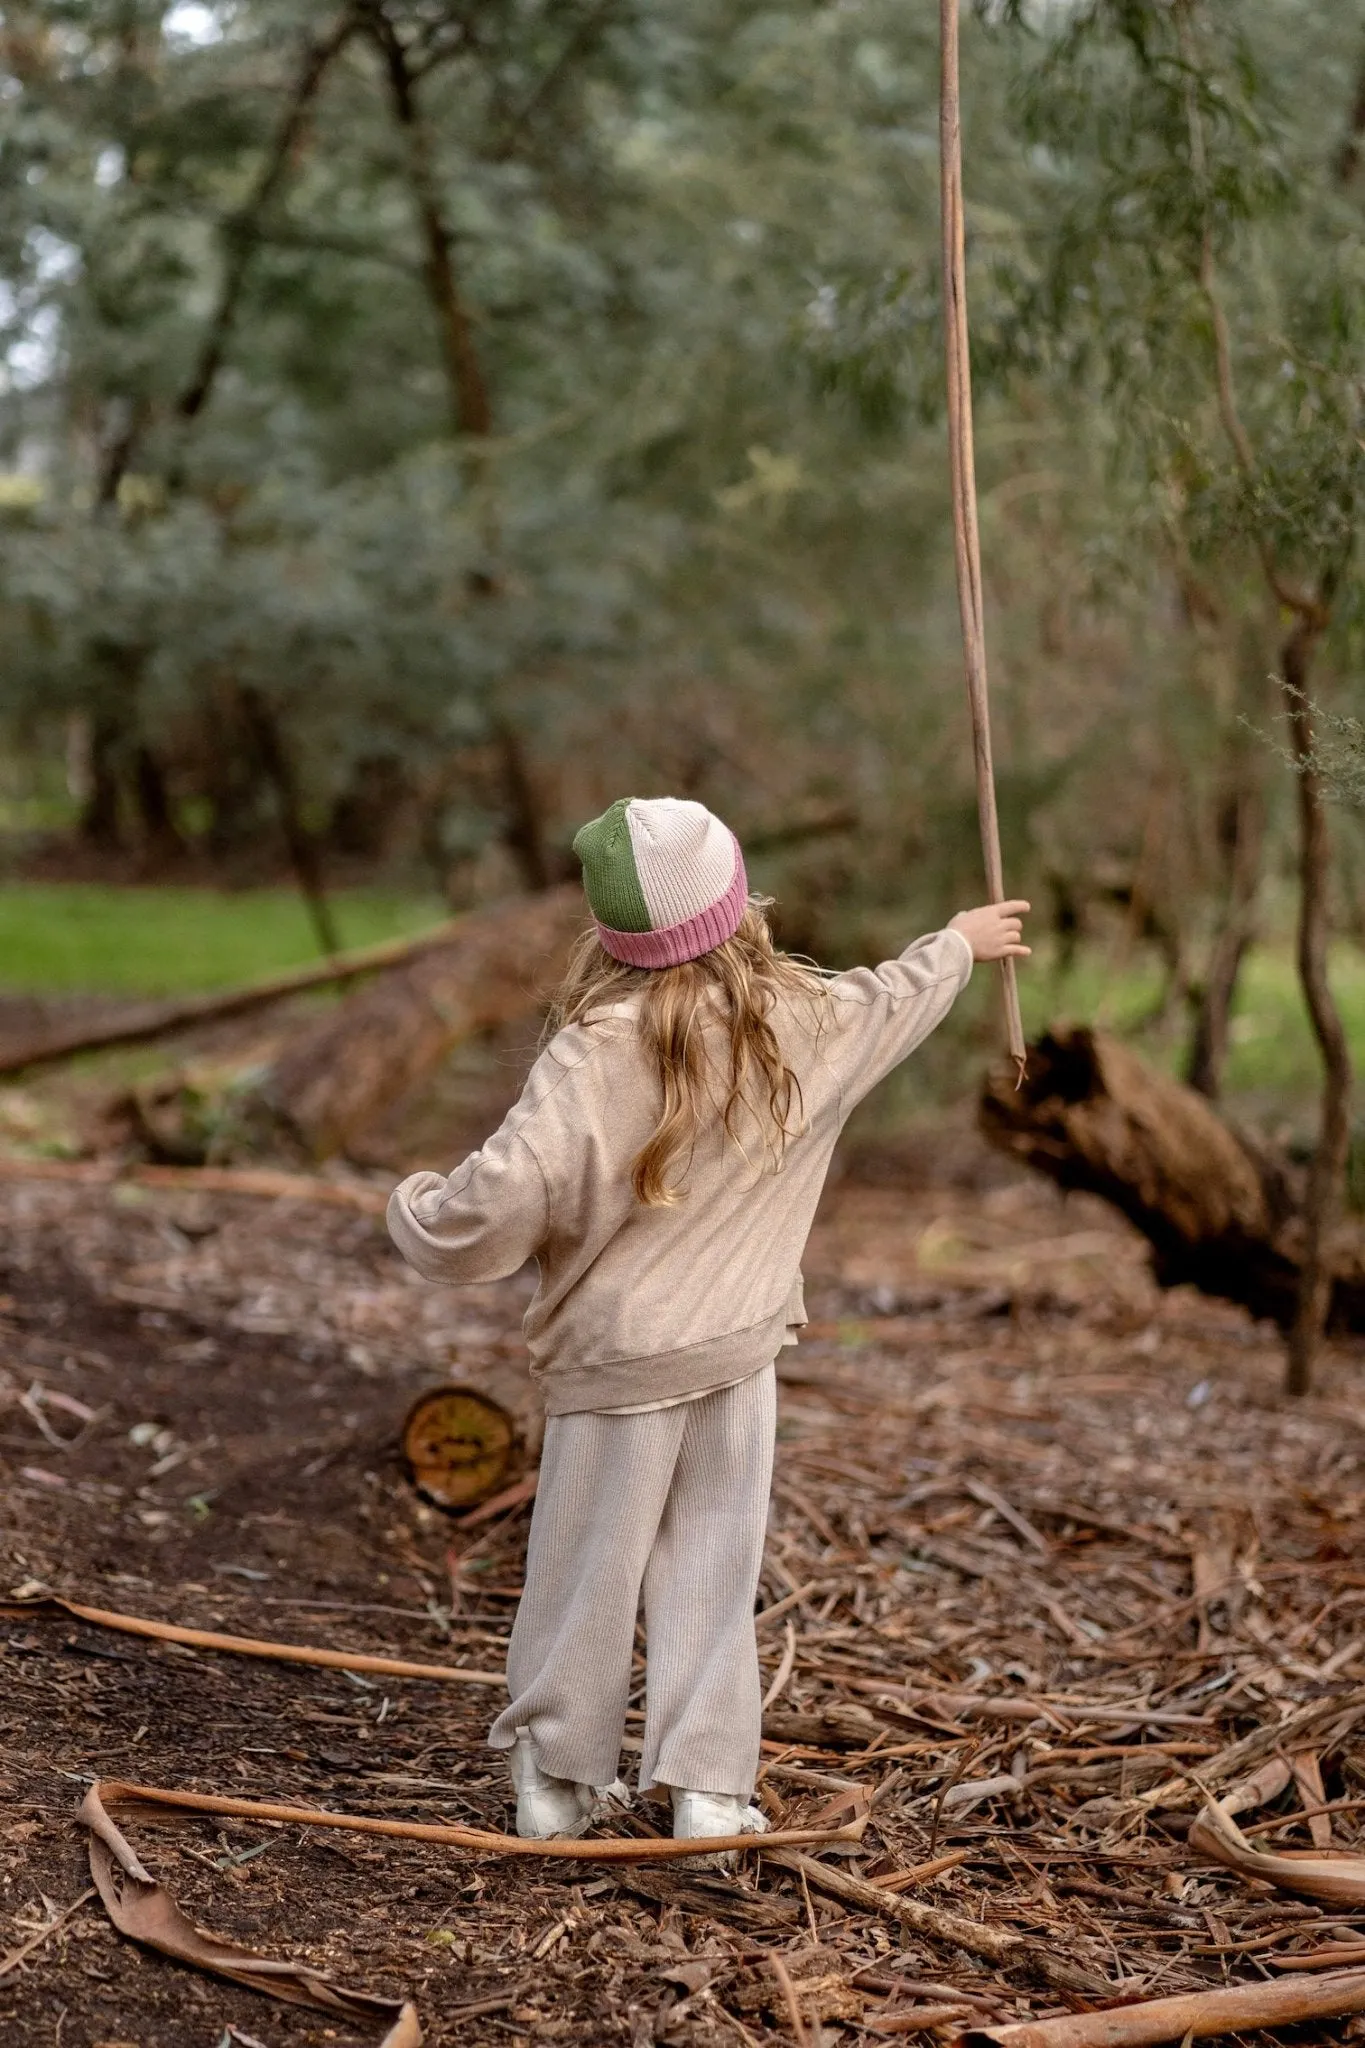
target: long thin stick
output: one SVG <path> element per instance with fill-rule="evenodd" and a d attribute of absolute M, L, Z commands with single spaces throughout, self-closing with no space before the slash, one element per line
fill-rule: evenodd
<path fill-rule="evenodd" d="M 978 520 L 975 484 L 963 211 L 958 46 L 958 0 L 940 0 L 941 58 L 940 140 L 943 298 L 949 445 L 956 569 L 967 686 L 972 726 L 978 811 L 988 894 L 993 902 L 1005 900 L 991 744 Z M 1022 1078 L 1027 1057 L 1013 960 L 1001 961 L 1008 1045 Z"/>
<path fill-rule="evenodd" d="M 857 1827 L 788 1829 L 766 1835 L 746 1834 L 700 1838 L 526 1838 L 456 1825 L 392 1820 L 325 1809 L 162 1788 L 117 1780 L 96 1780 L 76 1815 L 97 1833 L 111 1813 L 138 1813 L 145 1819 L 157 1816 L 224 1815 L 264 1823 L 332 1829 L 462 1848 L 505 1857 L 627 1863 L 667 1861 L 734 1851 L 759 1853 L 775 1843 L 780 1854 L 790 1846 L 811 1847 L 853 1840 Z"/>
<path fill-rule="evenodd" d="M 11 1614 L 57 1608 L 92 1625 L 148 1639 L 285 1663 L 388 1676 L 496 1687 L 506 1684 L 503 1673 L 252 1638 L 194 1628 L 96 1608 L 49 1594 L 38 1598 L 0 1601 L 0 1612 Z"/>

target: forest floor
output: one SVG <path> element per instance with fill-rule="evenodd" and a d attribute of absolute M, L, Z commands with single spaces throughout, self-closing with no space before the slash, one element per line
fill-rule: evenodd
<path fill-rule="evenodd" d="M 960 2027 L 1275 1976 L 1299 1952 L 1365 1940 L 1365 1913 L 1308 1905 L 1199 1859 L 1184 1839 L 1202 1792 L 1288 1745 L 1299 1775 L 1255 1820 L 1278 1847 L 1309 1845 L 1304 1803 L 1345 1802 L 1315 1823 L 1338 1847 L 1360 1841 L 1365 1767 L 1343 1732 L 1365 1709 L 1365 1357 L 1359 1343 L 1332 1351 L 1313 1398 L 1285 1403 L 1275 1334 L 1190 1293 L 1155 1290 L 1138 1239 L 1100 1205 L 1012 1177 L 959 1133 L 916 1178 L 832 1186 L 809 1250 L 810 1329 L 781 1363 L 780 1444 L 759 1640 L 769 1679 L 788 1673 L 767 1717 L 762 1794 L 777 1823 L 847 1810 L 850 1784 L 872 1799 L 863 1840 L 818 1852 L 814 1878 L 754 1857 L 734 1876 L 677 1865 L 508 1862 L 413 1842 L 225 1819 L 127 1831 L 192 1919 L 274 1956 L 302 1956 L 346 1983 L 414 1999 L 431 2043 L 749 2043 L 797 2039 L 773 1956 L 786 1966 L 808 2042 L 946 2038 Z M 423 1387 L 517 1357 L 524 1281 L 445 1295 L 403 1272 L 376 1220 L 307 1203 L 1 1182 L 0 1592 L 44 1586 L 79 1602 L 237 1633 L 497 1669 L 521 1578 L 527 1507 L 463 1528 L 412 1494 L 394 1448 L 406 1406 Z M 0 2036 L 12 2048 L 222 2048 L 376 2041 L 382 2031 L 268 2000 L 126 1942 L 87 1897 L 86 1848 L 73 1811 L 89 1782 L 108 1777 L 398 1818 L 510 1826 L 503 1765 L 482 1746 L 497 1688 L 358 1677 L 134 1640 L 48 1610 L 0 1614 Z M 875 1877 L 931 1866 L 878 1909 L 829 1897 L 820 1871 Z M 933 1932 L 916 1905 L 975 1921 L 981 1954 Z M 1346 2041 L 1365 2021 L 1301 2028 L 1298 2041 Z M 663 1826 L 663 1810 L 644 1802 L 635 1832 Z"/>

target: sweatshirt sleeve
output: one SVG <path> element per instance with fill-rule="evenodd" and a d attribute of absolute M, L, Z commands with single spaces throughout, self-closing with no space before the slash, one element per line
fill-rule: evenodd
<path fill-rule="evenodd" d="M 415 1173 L 396 1188 L 388 1203 L 387 1222 L 391 1237 L 407 1262 L 426 1278 L 455 1286 L 488 1281 L 513 1275 L 541 1247 L 548 1230 L 549 1202 L 539 1161 L 523 1138 L 505 1125 L 447 1177 L 429 1171 Z"/>
<path fill-rule="evenodd" d="M 837 1073 L 845 1115 L 938 1026 L 970 978 L 973 962 L 970 944 L 960 932 L 950 928 L 917 940 L 898 957 L 875 968 L 858 968 L 836 976 L 829 986 L 834 1000 L 834 1021 L 825 1056 Z"/>

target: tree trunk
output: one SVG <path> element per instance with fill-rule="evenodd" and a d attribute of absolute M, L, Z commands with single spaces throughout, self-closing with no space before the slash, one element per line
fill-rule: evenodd
<path fill-rule="evenodd" d="M 185 843 L 176 823 L 163 767 L 153 749 L 144 740 L 136 747 L 133 764 L 133 778 L 138 810 L 148 849 L 153 855 L 176 856 L 185 853 Z"/>
<path fill-rule="evenodd" d="M 1309 1250 L 1301 1204 L 1289 1168 L 1256 1152 L 1222 1121 L 1203 1096 L 1148 1066 L 1130 1049 L 1107 1034 L 1080 1028 L 1048 1033 L 1030 1048 L 1027 1077 L 1017 1090 L 1012 1072 L 989 1075 L 980 1100 L 980 1127 L 993 1144 L 1063 1186 L 1099 1195 L 1117 1207 L 1150 1240 L 1155 1277 L 1162 1286 L 1185 1284 L 1236 1303 L 1290 1331 L 1297 1322 Z M 1365 1329 L 1365 1240 L 1339 1231 L 1317 1242 L 1318 1270 L 1333 1322 L 1351 1330 Z"/>
<path fill-rule="evenodd" d="M 444 216 L 430 138 L 403 43 L 380 4 L 368 11 L 369 26 L 384 61 L 393 111 L 404 140 L 410 182 L 424 248 L 424 277 L 437 324 L 439 344 L 449 387 L 453 430 L 459 436 L 487 436 L 492 428 L 491 404 L 473 339 L 472 325 L 459 291 L 452 255 L 454 236 Z"/>
<path fill-rule="evenodd" d="M 1227 805 L 1224 834 L 1225 878 L 1220 920 L 1197 1005 L 1186 1076 L 1190 1086 L 1211 1100 L 1218 1100 L 1228 1049 L 1232 1005 L 1244 959 L 1254 936 L 1264 834 L 1264 801 L 1260 784 L 1243 750 L 1236 781 Z"/>
<path fill-rule="evenodd" d="M 499 718 L 494 720 L 494 736 L 501 770 L 506 821 L 502 838 L 517 862 L 527 887 L 533 890 L 547 890 L 555 879 L 543 828 L 541 803 L 520 733 L 509 721 Z"/>
<path fill-rule="evenodd" d="M 90 845 L 102 851 L 116 851 L 122 844 L 121 804 L 117 754 L 121 732 L 118 722 L 107 712 L 99 712 L 91 720 L 86 765 L 87 785 L 80 818 L 80 836 Z"/>
<path fill-rule="evenodd" d="M 1340 1208 L 1350 1138 L 1351 1056 L 1328 978 L 1330 848 L 1321 777 L 1314 761 L 1313 711 L 1306 690 L 1312 653 L 1320 630 L 1317 620 L 1301 613 L 1282 652 L 1282 689 L 1298 778 L 1300 904 L 1297 949 L 1299 978 L 1324 1067 L 1319 1136 L 1310 1172 L 1304 1210 L 1304 1247 L 1297 1309 L 1289 1334 L 1286 1391 L 1298 1395 L 1310 1390 L 1315 1359 L 1328 1313 L 1333 1280 L 1326 1247 Z"/>
<path fill-rule="evenodd" d="M 422 1079 L 462 1040 L 534 1010 L 560 972 L 570 944 L 584 922 L 581 891 L 568 887 L 470 915 L 448 944 L 384 975 L 290 1042 L 261 1088 L 260 1105 L 266 1123 L 314 1159 L 340 1152 Z"/>
<path fill-rule="evenodd" d="M 1253 731 L 1264 715 L 1265 681 L 1259 634 L 1249 635 L 1237 658 L 1241 677 L 1231 708 L 1237 715 L 1228 725 L 1222 745 L 1224 776 L 1217 821 L 1220 864 L 1218 922 L 1195 1005 L 1186 1076 L 1190 1085 L 1213 1101 L 1219 1098 L 1229 1045 L 1231 1012 L 1245 956 L 1255 937 L 1266 828 L 1264 749 Z M 1222 615 L 1211 610 L 1210 615 L 1227 630 Z"/>
<path fill-rule="evenodd" d="M 416 801 L 412 778 L 403 762 L 390 754 L 363 755 L 353 766 L 348 783 L 332 806 L 327 829 L 327 844 L 339 854 L 372 861 L 384 859 L 390 852 L 399 820 Z"/>
<path fill-rule="evenodd" d="M 312 919 L 320 950 L 331 957 L 340 951 L 339 940 L 323 884 L 320 852 L 316 841 L 305 825 L 293 765 L 274 714 L 257 690 L 247 686 L 239 692 L 243 713 L 264 773 L 276 794 L 281 826 L 298 886 Z"/>
<path fill-rule="evenodd" d="M 223 222 L 224 264 L 219 290 L 192 372 L 175 405 L 176 416 L 185 423 L 195 420 L 208 402 L 225 359 L 227 347 L 239 313 L 252 257 L 260 243 L 262 225 L 296 156 L 308 115 L 329 67 L 359 27 L 356 13 L 349 7 L 322 38 L 304 42 L 298 70 L 281 119 L 251 191 L 241 208 Z"/>

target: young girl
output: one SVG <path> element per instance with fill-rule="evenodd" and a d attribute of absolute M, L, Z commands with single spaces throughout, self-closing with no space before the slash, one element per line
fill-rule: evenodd
<path fill-rule="evenodd" d="M 595 927 L 579 941 L 552 1016 L 554 1031 L 501 1129 L 448 1177 L 417 1172 L 392 1195 L 388 1226 L 403 1256 L 425 1277 L 453 1284 L 493 1281 L 536 1259 L 540 1281 L 523 1327 L 548 1418 L 522 1598 L 508 1649 L 509 1703 L 488 1738 L 509 1756 L 522 1836 L 577 1835 L 627 1794 L 617 1778 L 641 1595 L 648 1637 L 648 1682 L 639 1785 L 671 1788 L 675 1836 L 697 1838 L 762 1830 L 751 1796 L 759 1754 L 761 1694 L 753 1618 L 772 1471 L 776 1354 L 804 1320 L 800 1261 L 837 1136 L 856 1103 L 942 1021 L 976 961 L 1023 955 L 1020 901 L 968 910 L 885 965 L 829 976 L 776 950 L 733 834 L 698 802 L 663 799 L 619 801 L 575 838 Z"/>

